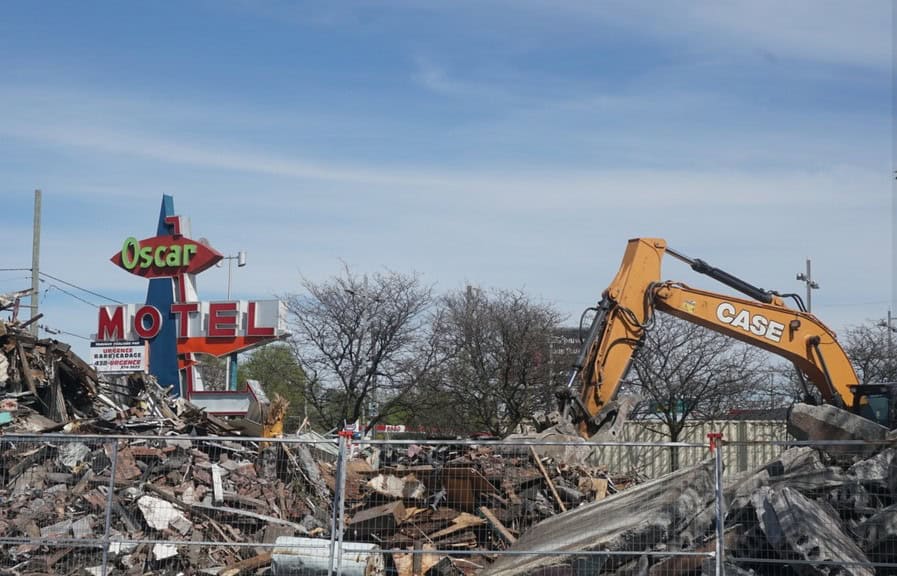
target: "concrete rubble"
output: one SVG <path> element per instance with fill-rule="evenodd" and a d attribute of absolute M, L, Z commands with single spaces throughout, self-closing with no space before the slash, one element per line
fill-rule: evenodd
<path fill-rule="evenodd" d="M 547 520 L 530 530 L 517 541 L 512 550 L 545 551 L 545 555 L 512 555 L 500 557 L 484 574 L 499 576 L 540 573 L 587 574 L 630 570 L 633 562 L 638 563 L 643 551 L 665 546 L 679 549 L 683 534 L 709 531 L 712 518 L 703 518 L 701 512 L 713 503 L 714 487 L 712 462 L 700 466 L 682 470 L 637 486 L 601 501 L 581 506 Z M 632 551 L 632 555 L 551 555 L 558 552 L 591 552 L 596 551 L 627 552 Z"/>
<path fill-rule="evenodd" d="M 792 410 L 788 428 L 796 438 L 815 441 L 838 440 L 862 441 L 851 446 L 839 443 L 792 447 L 761 468 L 724 481 L 726 574 L 870 575 L 878 572 L 871 563 L 897 564 L 897 449 L 887 430 L 850 413 L 831 406 L 796 405 Z M 607 498 L 555 516 L 531 528 L 508 549 L 515 551 L 546 551 L 545 555 L 513 555 L 500 557 L 482 574 L 508 576 L 531 574 L 583 574 L 657 575 L 715 574 L 714 558 L 664 555 L 668 551 L 712 554 L 716 547 L 715 501 L 710 462 L 674 473 Z M 594 555 L 595 551 L 610 551 L 613 555 Z"/>
<path fill-rule="evenodd" d="M 875 443 L 885 440 L 889 429 L 877 423 L 850 412 L 831 405 L 817 405 L 797 404 L 791 408 L 788 420 L 788 433 L 798 440 L 807 441 L 845 441 L 864 440 Z M 839 447 L 833 444 L 826 449 L 833 454 L 843 453 L 848 456 L 855 454 L 857 448 L 853 446 Z M 863 453 L 869 455 L 878 449 L 875 444 L 870 444 Z"/>

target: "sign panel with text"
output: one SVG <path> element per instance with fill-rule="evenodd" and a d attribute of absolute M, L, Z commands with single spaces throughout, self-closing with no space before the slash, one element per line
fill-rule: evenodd
<path fill-rule="evenodd" d="M 148 345 L 141 341 L 111 341 L 109 342 L 92 342 L 90 346 L 90 353 L 89 364 L 99 373 L 120 373 L 147 372 L 149 365 Z"/>

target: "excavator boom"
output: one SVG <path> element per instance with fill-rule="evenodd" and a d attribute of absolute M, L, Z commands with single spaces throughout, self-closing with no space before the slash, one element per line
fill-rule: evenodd
<path fill-rule="evenodd" d="M 564 412 L 577 423 L 581 435 L 590 437 L 613 417 L 617 408 L 616 397 L 634 356 L 652 325 L 655 311 L 660 311 L 718 332 L 778 355 L 792 362 L 820 392 L 825 401 L 844 407 L 851 407 L 857 378 L 851 363 L 832 331 L 810 313 L 787 307 L 780 296 L 752 285 L 700 260 L 693 260 L 668 248 L 664 240 L 657 238 L 637 238 L 629 241 L 619 271 L 603 294 L 588 336 L 568 382 L 570 400 Z M 692 268 L 744 293 L 752 300 L 692 288 L 679 282 L 661 281 L 661 262 L 667 253 L 689 264 Z M 573 391 L 578 382 L 579 394 L 574 396 Z"/>

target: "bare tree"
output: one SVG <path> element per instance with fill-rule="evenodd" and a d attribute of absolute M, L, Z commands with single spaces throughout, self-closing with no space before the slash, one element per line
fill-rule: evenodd
<path fill-rule="evenodd" d="M 894 353 L 897 335 L 890 332 L 885 323 L 867 323 L 848 328 L 845 332 L 845 337 L 841 340 L 842 346 L 850 359 L 859 379 L 859 384 L 866 384 L 890 382 L 897 382 L 897 362 L 895 362 Z"/>
<path fill-rule="evenodd" d="M 531 419 L 536 411 L 552 404 L 553 398 L 550 383 L 549 345 L 551 336 L 561 317 L 550 305 L 535 303 L 524 292 L 490 291 L 469 287 L 465 290 L 444 296 L 437 330 L 442 358 L 437 385 L 442 397 L 450 399 L 457 425 L 471 431 L 482 431 L 504 436 L 525 420 Z"/>
<path fill-rule="evenodd" d="M 286 296 L 285 300 L 294 333 L 293 343 L 296 354 L 307 376 L 305 397 L 323 425 L 331 427 L 358 420 L 367 412 L 370 425 L 404 407 L 403 399 L 429 369 L 434 357 L 430 343 L 428 310 L 432 302 L 430 287 L 422 286 L 417 276 L 390 272 L 358 276 L 345 267 L 341 276 L 319 283 L 303 280 L 306 294 Z"/>
<path fill-rule="evenodd" d="M 763 378 L 768 378 L 768 371 L 764 368 L 763 355 L 759 349 L 742 344 L 728 337 L 697 325 L 665 315 L 658 315 L 656 326 L 646 334 L 644 345 L 633 359 L 635 377 L 630 386 L 651 402 L 651 410 L 671 442 L 679 441 L 688 419 L 714 419 L 727 413 L 730 409 L 743 406 Z M 673 451 L 674 469 L 677 465 Z"/>
<path fill-rule="evenodd" d="M 894 357 L 896 335 L 888 333 L 885 322 L 870 323 L 848 327 L 840 341 L 856 372 L 858 381 L 846 384 L 869 384 L 893 382 L 897 381 L 897 364 Z M 765 372 L 766 376 L 759 374 L 759 380 L 746 399 L 752 407 L 769 409 L 789 406 L 796 402 L 806 402 L 818 404 L 823 402 L 821 392 L 801 374 L 795 366 L 783 360 L 769 362 Z"/>
<path fill-rule="evenodd" d="M 745 407 L 761 412 L 766 410 L 770 413 L 786 408 L 798 402 L 806 402 L 817 404 L 822 401 L 821 393 L 801 374 L 795 365 L 770 353 L 765 353 L 769 358 L 766 362 L 766 367 L 760 368 L 756 375 L 752 388 L 745 399 Z"/>

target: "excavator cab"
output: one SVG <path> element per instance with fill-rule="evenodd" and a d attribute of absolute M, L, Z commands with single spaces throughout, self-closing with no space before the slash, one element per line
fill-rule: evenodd
<path fill-rule="evenodd" d="M 866 418 L 891 429 L 897 421 L 897 382 L 869 384 L 851 386 L 854 396 L 851 411 Z"/>

